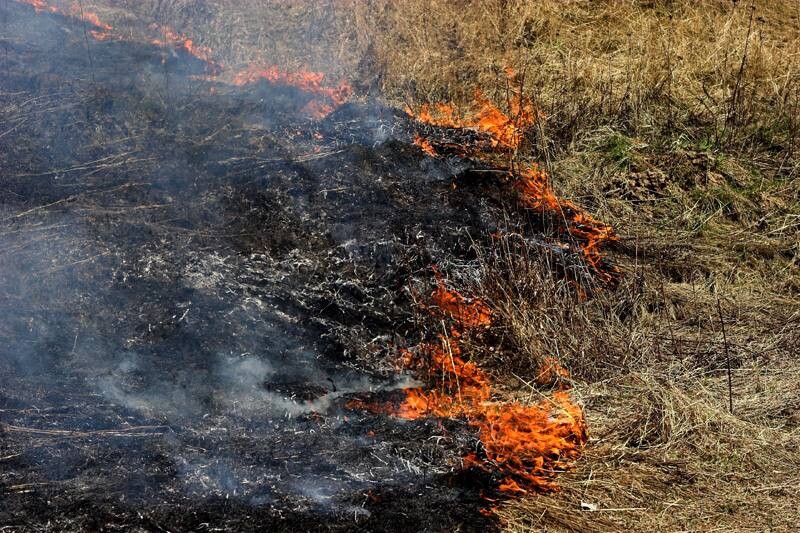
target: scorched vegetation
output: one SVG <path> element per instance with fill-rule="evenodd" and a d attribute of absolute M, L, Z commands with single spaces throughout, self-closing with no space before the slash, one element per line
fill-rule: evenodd
<path fill-rule="evenodd" d="M 70 248 L 84 239 L 65 226 L 90 216 L 93 254 L 114 280 L 103 282 L 108 295 L 87 299 L 75 338 L 49 333 L 50 341 L 70 344 L 62 350 L 70 365 L 98 363 L 100 377 L 89 381 L 106 403 L 123 404 L 138 426 L 112 432 L 120 415 L 102 403 L 103 426 L 79 435 L 123 439 L 174 432 L 168 444 L 139 445 L 158 481 L 138 472 L 139 494 L 161 489 L 180 495 L 166 498 L 147 520 L 186 529 L 213 523 L 230 528 L 244 527 L 240 515 L 254 512 L 265 524 L 310 527 L 320 516 L 336 515 L 331 528 L 457 530 L 501 527 L 509 531 L 792 530 L 800 494 L 800 4 L 793 0 L 575 0 L 299 1 L 239 0 L 10 1 L 12 23 L 34 13 L 65 25 L 64 42 L 81 43 L 64 56 L 78 76 L 91 85 L 89 105 L 75 92 L 56 99 L 59 74 L 22 34 L 6 31 L 3 139 L 22 139 L 3 161 L 13 179 L 4 194 L 3 237 L 21 250 L 40 250 L 39 230 L 62 236 L 52 243 L 70 267 L 88 260 Z M 0 465 L 33 473 L 32 457 L 23 445 L 91 459 L 48 440 L 66 434 L 29 428 L 40 389 L 1 404 L 9 453 L 0 448 Z M 210 300 L 187 312 L 200 331 L 152 348 L 152 301 L 135 290 L 166 291 L 175 302 L 198 297 L 175 288 L 175 279 L 190 276 L 195 292 Z M 53 125 L 36 122 L 59 105 L 85 109 L 58 125 L 81 130 L 78 161 L 32 141 Z M 0 327 L 6 339 L 30 335 L 48 308 L 53 278 L 32 295 L 15 294 L 30 315 Z M 154 386 L 138 369 L 170 356 L 202 368 L 169 370 L 203 395 Z M 73 479 L 69 472 L 3 478 L 2 498 Z M 241 353 L 262 350 L 267 331 L 293 374 L 279 378 Z M 211 434 L 208 422 L 153 414 L 153 402 L 203 415 L 238 438 Z M 103 81 L 122 70 L 110 56 L 135 57 L 147 70 L 132 81 Z M 152 527 L 108 503 L 97 504 L 107 522 Z M 252 414 L 292 412 L 296 421 L 261 429 Z M 29 176 L 47 176 L 53 189 L 30 204 Z M 85 318 L 126 291 L 119 317 Z M 186 342 L 212 353 L 216 371 L 186 354 Z M 31 273 L 10 258 L 7 288 Z M 109 360 L 81 354 L 101 349 L 139 351 Z M 60 502 L 62 515 L 85 527 L 72 499 Z M 105 171 L 114 175 L 105 188 L 80 189 Z M 140 171 L 160 192 L 134 193 Z M 299 449 L 325 457 L 325 469 L 299 458 Z M 108 153 L 103 131 L 131 149 Z M 291 491 L 274 470 L 295 465 Z M 236 315 L 215 333 L 217 311 Z M 117 204 L 94 195 L 125 189 Z M 122 330 L 120 345 L 94 339 Z M 31 347 L 19 341 L 11 369 Z M 271 466 L 254 479 L 245 464 Z M 234 338 L 235 355 L 225 352 L 219 339 Z M 185 328 L 181 307 L 168 328 Z M 206 517 L 194 496 L 214 502 Z M 97 271 L 68 283 L 104 280 Z M 37 253 L 35 274 L 51 266 Z M 259 449 L 260 437 L 286 443 Z M 165 209 L 163 217 L 145 218 L 144 211 Z M 275 341 L 275 333 L 288 331 L 295 339 Z"/>

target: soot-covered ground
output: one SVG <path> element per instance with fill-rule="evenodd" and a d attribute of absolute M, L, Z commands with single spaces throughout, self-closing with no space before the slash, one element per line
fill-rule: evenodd
<path fill-rule="evenodd" d="M 393 371 L 391 351 L 420 341 L 409 288 L 430 281 L 432 264 L 471 261 L 470 244 L 492 232 L 508 202 L 503 191 L 485 180 L 468 178 L 474 163 L 459 159 L 433 160 L 410 143 L 408 118 L 376 102 L 345 105 L 322 121 L 309 121 L 299 112 L 311 97 L 293 88 L 258 84 L 237 88 L 201 79 L 206 65 L 185 54 L 133 42 L 90 42 L 90 62 L 81 25 L 13 2 L 3 6 L 0 105 L 0 524 L 5 530 L 238 530 L 243 529 L 484 530 L 493 524 L 480 513 L 485 478 L 474 472 L 460 472 L 460 458 L 479 444 L 462 421 L 404 421 L 345 408 L 349 397 L 396 395 L 411 380 Z"/>

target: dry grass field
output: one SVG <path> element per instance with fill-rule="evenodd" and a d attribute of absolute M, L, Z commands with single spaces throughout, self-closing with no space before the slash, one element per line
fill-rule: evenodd
<path fill-rule="evenodd" d="M 514 156 L 520 161 L 536 161 L 549 170 L 559 193 L 615 227 L 621 239 L 609 255 L 625 272 L 619 287 L 583 300 L 547 273 L 547 265 L 523 254 L 510 241 L 484 253 L 485 277 L 472 291 L 490 304 L 499 318 L 493 327 L 505 338 L 505 351 L 474 352 L 511 398 L 536 399 L 535 371 L 544 356 L 556 357 L 570 372 L 573 389 L 587 416 L 590 440 L 575 470 L 559 476 L 560 492 L 533 495 L 504 504 L 499 511 L 509 531 L 686 531 L 786 531 L 795 529 L 800 485 L 800 169 L 800 4 L 794 0 L 653 0 L 455 0 L 419 1 L 97 0 L 83 4 L 134 34 L 151 21 L 169 25 L 211 48 L 227 66 L 261 61 L 289 69 L 306 68 L 349 80 L 359 95 L 378 95 L 398 105 L 448 101 L 466 109 L 477 88 L 502 107 L 509 101 L 507 66 L 517 71 L 516 82 L 543 115 Z"/>

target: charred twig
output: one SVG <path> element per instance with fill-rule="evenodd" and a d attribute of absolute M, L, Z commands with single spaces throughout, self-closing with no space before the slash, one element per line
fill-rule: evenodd
<path fill-rule="evenodd" d="M 7 487 L 7 493 L 14 492 L 31 492 L 33 487 L 44 486 L 53 484 L 50 482 L 40 482 L 36 483 L 28 483 L 24 484 L 14 485 Z"/>
<path fill-rule="evenodd" d="M 343 149 L 325 152 L 309 153 L 300 155 L 296 157 L 280 158 L 272 158 L 268 159 L 247 157 L 243 158 L 233 158 L 220 161 L 221 164 L 233 164 L 242 161 L 251 161 L 264 164 L 273 163 L 290 163 L 305 162 L 320 159 L 341 153 L 346 150 Z"/>
<path fill-rule="evenodd" d="M 0 461 L 2 461 L 9 460 L 14 458 L 19 457 L 23 454 L 20 453 L 16 453 L 18 454 L 14 454 L 3 457 L 0 457 Z"/>
<path fill-rule="evenodd" d="M 0 423 L 0 427 L 5 431 L 12 433 L 22 433 L 43 436 L 74 438 L 93 437 L 97 436 L 102 437 L 125 437 L 158 436 L 170 429 L 166 426 L 134 426 L 127 428 L 107 430 L 87 431 L 63 430 L 51 430 L 23 427 Z"/>
<path fill-rule="evenodd" d="M 142 158 L 138 159 L 134 158 L 117 161 L 112 161 L 116 158 L 121 158 L 129 155 L 135 152 L 128 152 L 121 154 L 115 154 L 79 165 L 62 169 L 52 170 L 40 173 L 24 174 L 18 174 L 10 176 L 15 178 L 26 177 L 39 177 L 57 174 L 64 174 L 77 171 L 86 170 L 90 170 L 94 171 L 101 170 L 105 170 L 118 167 L 128 164 L 157 160 L 153 157 Z"/>
<path fill-rule="evenodd" d="M 21 126 L 21 125 L 25 123 L 26 122 L 25 118 L 18 123 L 14 126 L 8 130 L 2 133 L 0 133 L 0 138 L 1 138 L 10 133 L 11 133 Z"/>
<path fill-rule="evenodd" d="M 6 69 L 5 68 L 6 79 L 10 79 L 9 64 L 9 47 L 7 39 L 3 39 L 5 61 Z M 8 34 L 8 13 L 9 5 L 8 7 L 9 0 L 5 0 L 3 14 L 3 23 L 4 33 Z"/>
<path fill-rule="evenodd" d="M 96 83 L 95 76 L 93 61 L 91 53 L 86 20 L 84 13 L 82 0 L 78 0 L 78 4 L 80 12 L 80 17 L 82 21 L 82 25 L 85 43 L 92 81 L 93 85 Z"/>
<path fill-rule="evenodd" d="M 460 383 L 458 372 L 456 368 L 455 362 L 447 333 L 446 327 L 444 321 L 442 321 L 441 324 L 444 332 L 443 343 L 447 349 L 447 350 L 453 370 L 453 375 L 454 375 L 457 388 L 458 398 L 460 403 L 463 404 L 463 400 Z"/>
<path fill-rule="evenodd" d="M 112 192 L 134 186 L 141 185 L 147 185 L 147 183 L 141 182 L 134 183 L 127 183 L 120 186 L 107 189 L 97 190 L 69 196 L 44 205 L 38 206 L 14 215 L 1 219 L 0 222 L 3 222 L 24 217 L 40 210 L 46 209 L 63 203 L 73 202 L 79 198 L 96 194 L 100 194 Z"/>

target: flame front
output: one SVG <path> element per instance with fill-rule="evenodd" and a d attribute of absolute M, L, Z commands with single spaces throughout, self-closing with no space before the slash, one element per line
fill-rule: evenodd
<path fill-rule="evenodd" d="M 511 117 L 504 113 L 479 91 L 476 91 L 469 115 L 464 117 L 458 117 L 455 108 L 452 104 L 439 103 L 434 105 L 423 104 L 416 113 L 410 107 L 406 107 L 406 113 L 420 122 L 441 127 L 472 129 L 488 134 L 492 141 L 492 146 L 499 149 L 513 150 L 519 147 L 522 142 L 526 129 L 534 123 L 535 115 L 532 103 L 520 94 L 513 95 L 510 100 Z"/>
<path fill-rule="evenodd" d="M 88 31 L 90 35 L 98 40 L 104 40 L 108 39 L 113 28 L 109 25 L 103 22 L 97 14 L 88 11 L 84 11 L 81 5 L 74 1 L 67 12 L 55 5 L 51 4 L 45 0 L 16 0 L 20 3 L 32 6 L 37 13 L 50 13 L 77 18 L 93 25 L 96 29 Z"/>
<path fill-rule="evenodd" d="M 590 216 L 574 202 L 558 197 L 552 188 L 548 174 L 534 164 L 520 171 L 509 165 L 505 170 L 513 179 L 515 188 L 524 207 L 544 213 L 556 214 L 563 223 L 566 232 L 577 240 L 586 263 L 590 265 L 604 282 L 612 284 L 617 280 L 619 272 L 618 268 L 605 264 L 600 250 L 607 244 L 619 240 L 612 227 Z M 535 112 L 531 102 L 518 93 L 511 98 L 512 117 L 508 116 L 478 92 L 473 106 L 477 109 L 472 116 L 458 119 L 454 105 L 440 103 L 432 105 L 425 104 L 415 113 L 410 107 L 406 107 L 405 112 L 419 122 L 441 127 L 473 129 L 488 134 L 492 140 L 491 152 L 501 152 L 517 149 L 523 141 L 526 129 L 543 116 Z M 416 132 L 413 142 L 429 155 L 437 157 L 436 147 L 426 138 Z M 472 154 L 477 151 L 470 146 L 462 148 L 464 152 Z M 479 146 L 476 154 L 481 155 Z"/>
<path fill-rule="evenodd" d="M 78 17 L 105 32 L 109 32 L 113 30 L 112 26 L 109 25 L 100 20 L 99 16 L 95 13 L 82 10 L 79 5 L 73 4 L 70 12 L 74 16 Z"/>
<path fill-rule="evenodd" d="M 451 317 L 456 324 L 449 337 L 440 339 L 439 345 L 423 344 L 414 351 L 406 351 L 401 359 L 405 368 L 411 369 L 431 387 L 409 389 L 400 405 L 366 406 L 407 419 L 426 417 L 463 417 L 476 429 L 483 446 L 484 459 L 473 453 L 464 459 L 465 465 L 483 468 L 496 468 L 504 477 L 497 490 L 506 495 L 521 495 L 532 491 L 558 489 L 553 476 L 569 467 L 578 458 L 587 439 L 587 428 L 582 409 L 570 399 L 566 379 L 569 375 L 553 356 L 544 358 L 535 380 L 541 386 L 556 386 L 561 389 L 534 405 L 493 401 L 497 395 L 487 375 L 473 363 L 463 360 L 458 340 L 466 329 L 488 327 L 492 321 L 490 310 L 482 300 L 469 300 L 446 287 L 436 271 L 437 286 L 431 297 L 438 310 Z M 604 245 L 618 239 L 612 227 L 593 218 L 571 201 L 559 198 L 552 188 L 548 174 L 534 164 L 521 171 L 509 164 L 506 175 L 511 177 L 523 206 L 543 213 L 558 214 L 566 232 L 579 242 L 585 262 L 592 266 L 602 280 L 612 284 L 620 273 L 615 267 L 606 265 L 600 251 Z M 523 141 L 526 129 L 543 116 L 517 91 L 510 103 L 511 116 L 507 115 L 480 94 L 476 94 L 471 117 L 459 118 L 452 104 L 422 105 L 416 113 L 407 107 L 405 111 L 419 122 L 442 127 L 474 129 L 492 138 L 491 151 L 500 153 L 517 150 Z M 413 142 L 430 155 L 436 156 L 436 149 L 430 141 L 417 133 Z M 464 152 L 480 155 L 484 147 L 467 146 Z"/>
<path fill-rule="evenodd" d="M 319 97 L 309 102 L 304 109 L 305 113 L 315 118 L 323 118 L 347 101 L 352 95 L 352 87 L 344 81 L 332 86 L 324 85 L 325 74 L 321 73 L 303 70 L 291 72 L 281 70 L 277 67 L 260 64 L 254 64 L 235 74 L 232 80 L 232 85 L 241 86 L 251 84 L 264 80 L 276 85 L 292 86 L 306 93 Z"/>
<path fill-rule="evenodd" d="M 44 0 L 17 0 L 18 2 L 29 5 L 33 7 L 37 13 L 44 12 L 56 13 L 60 12 L 59 8 L 50 4 Z"/>
<path fill-rule="evenodd" d="M 602 280 L 610 283 L 614 282 L 619 273 L 618 268 L 605 265 L 600 249 L 609 242 L 617 241 L 618 237 L 611 226 L 593 218 L 573 202 L 558 197 L 551 187 L 548 174 L 537 166 L 533 165 L 519 173 L 514 187 L 519 192 L 522 203 L 528 208 L 542 212 L 548 212 L 558 214 L 566 226 L 566 231 L 580 242 L 582 253 L 586 262 L 593 267 Z"/>
<path fill-rule="evenodd" d="M 182 34 L 175 31 L 168 26 L 161 26 L 157 24 L 153 24 L 149 27 L 160 36 L 151 40 L 150 43 L 159 47 L 171 47 L 175 49 L 182 50 L 188 54 L 212 66 L 215 73 L 220 73 L 222 66 L 213 60 L 213 51 L 208 47 L 196 44 L 192 39 Z"/>
<path fill-rule="evenodd" d="M 292 86 L 315 97 L 302 108 L 303 114 L 321 120 L 349 100 L 352 95 L 352 87 L 343 81 L 331 86 L 324 84 L 325 74 L 302 70 L 294 72 L 280 70 L 276 67 L 259 64 L 254 64 L 230 76 L 231 84 L 235 86 L 242 86 L 265 80 L 276 85 Z M 197 78 L 217 80 L 226 68 L 222 63 L 214 59 L 214 54 L 211 48 L 198 44 L 191 38 L 167 26 L 153 23 L 149 28 L 154 36 L 149 43 L 160 48 L 169 48 L 182 51 L 206 64 L 207 75 Z M 67 12 L 45 0 L 16 0 L 17 2 L 32 6 L 37 13 L 50 13 L 80 19 L 92 25 L 94 29 L 89 30 L 88 34 L 97 41 L 116 40 L 126 40 L 123 36 L 115 33 L 112 26 L 103 22 L 97 14 L 83 10 L 80 4 L 75 1 Z"/>
<path fill-rule="evenodd" d="M 400 363 L 430 385 L 430 389 L 416 388 L 407 389 L 400 405 L 351 403 L 350 407 L 359 407 L 408 419 L 416 419 L 424 417 L 463 418 L 476 429 L 483 448 L 484 460 L 473 453 L 464 458 L 465 465 L 486 469 L 496 469 L 504 476 L 497 489 L 502 493 L 513 496 L 539 490 L 557 490 L 557 485 L 553 479 L 557 473 L 566 469 L 578 458 L 587 438 L 586 425 L 582 411 L 564 390 L 556 391 L 552 397 L 531 405 L 514 402 L 500 402 L 492 400 L 496 395 L 489 377 L 473 362 L 464 360 L 458 341 L 465 329 L 485 327 L 491 325 L 491 315 L 487 306 L 480 300 L 469 300 L 456 292 L 447 289 L 437 273 L 437 287 L 430 299 L 457 323 L 448 337 L 440 337 L 440 344 L 424 344 L 401 353 Z M 549 368 L 538 373 L 552 372 L 553 359 L 546 358 Z"/>

